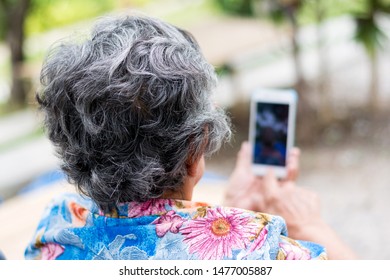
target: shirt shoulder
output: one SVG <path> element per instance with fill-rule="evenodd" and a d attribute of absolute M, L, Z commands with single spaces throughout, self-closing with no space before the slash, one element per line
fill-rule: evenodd
<path fill-rule="evenodd" d="M 77 239 L 69 230 L 82 227 L 91 222 L 91 214 L 98 210 L 96 204 L 90 199 L 82 196 L 76 193 L 63 193 L 53 198 L 45 208 L 42 214 L 32 239 L 25 250 L 25 259 L 55 259 L 63 253 L 64 249 L 63 243 L 67 243 L 68 239 Z"/>

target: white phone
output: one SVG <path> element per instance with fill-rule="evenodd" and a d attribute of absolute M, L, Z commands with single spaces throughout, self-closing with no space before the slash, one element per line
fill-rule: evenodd
<path fill-rule="evenodd" d="M 286 162 L 289 151 L 294 146 L 295 124 L 298 97 L 295 89 L 272 89 L 262 88 L 254 91 L 251 97 L 250 117 L 249 140 L 252 151 L 252 169 L 255 174 L 261 176 L 265 175 L 266 170 L 272 167 L 277 178 L 284 178 L 287 174 Z"/>

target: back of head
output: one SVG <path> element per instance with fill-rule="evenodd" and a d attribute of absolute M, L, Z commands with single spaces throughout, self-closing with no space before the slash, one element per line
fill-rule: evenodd
<path fill-rule="evenodd" d="M 42 88 L 36 97 L 45 115 L 45 122 L 49 138 L 53 142 L 62 161 L 62 168 L 72 183 L 76 184 L 79 190 L 97 202 L 101 208 L 108 209 L 118 202 L 143 201 L 161 196 L 166 190 L 176 190 L 181 187 L 187 174 L 188 160 L 198 158 L 203 154 L 211 156 L 230 135 L 228 120 L 222 110 L 213 106 L 210 96 L 216 84 L 216 78 L 213 68 L 204 58 L 197 43 L 189 33 L 156 19 L 138 16 L 104 19 L 96 24 L 89 38 L 63 42 L 52 48 L 46 59 L 41 74 Z"/>

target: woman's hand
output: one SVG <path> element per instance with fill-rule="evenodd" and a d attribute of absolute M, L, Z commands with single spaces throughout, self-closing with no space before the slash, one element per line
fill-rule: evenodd
<path fill-rule="evenodd" d="M 230 177 L 224 200 L 224 205 L 234 207 L 255 211 L 260 211 L 261 206 L 263 203 L 263 196 L 259 190 L 259 186 L 261 186 L 261 179 L 253 174 L 251 169 L 250 154 L 250 148 L 248 142 L 244 142 L 241 146 L 240 150 L 238 153 L 235 167 Z"/>
<path fill-rule="evenodd" d="M 329 259 L 356 259 L 357 257 L 353 250 L 341 240 L 337 234 L 322 218 L 320 212 L 320 204 L 319 197 L 313 192 L 303 188 L 297 187 L 295 184 L 299 171 L 299 159 L 300 153 L 298 149 L 293 149 L 288 156 L 287 167 L 287 177 L 283 180 L 277 180 L 271 168 L 264 177 L 259 177 L 254 175 L 251 168 L 250 155 L 250 148 L 248 143 L 244 142 L 238 155 L 236 166 L 230 178 L 225 197 L 225 205 L 281 216 L 285 219 L 287 226 L 289 235 L 292 239 L 313 241 L 326 247 Z"/>
<path fill-rule="evenodd" d="M 228 206 L 246 209 L 254 211 L 265 212 L 266 208 L 267 208 L 265 198 L 263 193 L 264 183 L 264 179 L 253 174 L 251 166 L 250 146 L 248 142 L 244 142 L 242 145 L 238 155 L 235 168 L 230 178 L 227 190 L 225 194 L 225 199 L 224 204 Z M 300 153 L 299 149 L 295 148 L 290 151 L 287 161 L 287 175 L 285 179 L 278 182 L 281 187 L 295 182 L 298 176 L 299 170 L 299 161 Z"/>
<path fill-rule="evenodd" d="M 285 220 L 291 237 L 295 238 L 300 235 L 302 228 L 308 228 L 321 222 L 322 220 L 320 213 L 320 202 L 318 196 L 313 192 L 296 186 L 295 182 L 298 176 L 300 151 L 296 148 L 292 149 L 288 156 L 287 165 L 287 177 L 283 180 L 278 180 L 271 167 L 263 178 L 252 173 L 250 158 L 250 144 L 244 141 L 239 152 L 235 168 L 230 178 L 228 187 L 225 197 L 225 205 L 265 213 L 282 216 Z"/>
<path fill-rule="evenodd" d="M 282 216 L 285 220 L 289 231 L 289 236 L 296 239 L 300 239 L 303 232 L 310 228 L 316 228 L 323 225 L 323 222 L 320 211 L 320 200 L 316 193 L 300 187 L 297 187 L 293 181 L 278 182 L 271 168 L 263 179 L 262 184 L 259 188 L 263 196 L 263 200 L 262 211 L 270 214 Z"/>

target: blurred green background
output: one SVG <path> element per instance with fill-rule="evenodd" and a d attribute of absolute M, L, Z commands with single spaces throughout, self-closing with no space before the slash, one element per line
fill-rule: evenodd
<path fill-rule="evenodd" d="M 233 170 L 236 153 L 241 143 L 248 136 L 249 96 L 257 87 L 295 88 L 299 94 L 296 145 L 302 149 L 302 163 L 299 183 L 318 192 L 323 202 L 323 215 L 365 259 L 390 259 L 390 245 L 381 244 L 390 234 L 390 225 L 386 218 L 390 210 L 390 151 L 389 147 L 390 125 L 390 80 L 386 77 L 390 72 L 390 0 L 149 0 L 0 0 L 0 200 L 6 201 L 15 197 L 38 177 L 55 168 L 58 164 L 51 146 L 45 137 L 34 98 L 35 92 L 39 86 L 39 73 L 46 51 L 57 40 L 72 34 L 86 31 L 97 17 L 107 15 L 139 13 L 158 17 L 190 31 L 198 40 L 206 58 L 214 65 L 219 77 L 219 85 L 215 93 L 216 101 L 227 110 L 232 119 L 234 134 L 233 141 L 207 162 L 207 172 L 225 177 Z"/>

